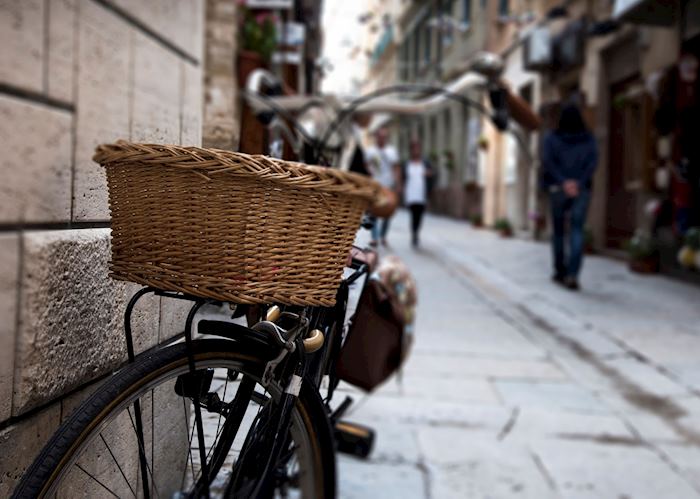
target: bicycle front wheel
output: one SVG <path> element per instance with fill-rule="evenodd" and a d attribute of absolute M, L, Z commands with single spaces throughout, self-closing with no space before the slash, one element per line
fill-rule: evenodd
<path fill-rule="evenodd" d="M 254 352 L 242 352 L 237 345 L 225 340 L 200 340 L 192 343 L 195 372 L 191 373 L 185 344 L 177 344 L 142 356 L 109 379 L 64 422 L 24 475 L 13 496 L 18 498 L 51 497 L 168 497 L 247 497 L 249 491 L 260 490 L 254 481 L 260 479 L 250 465 L 256 452 L 255 441 L 269 430 L 269 419 L 283 390 L 273 382 L 264 389 L 259 383 L 266 361 Z M 265 487 L 267 497 L 331 498 L 335 496 L 335 460 L 331 430 L 322 402 L 314 389 L 305 383 L 292 412 L 288 443 L 274 468 L 273 487 Z"/>

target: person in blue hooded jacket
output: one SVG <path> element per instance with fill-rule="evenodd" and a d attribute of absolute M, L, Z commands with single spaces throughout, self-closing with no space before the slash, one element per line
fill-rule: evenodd
<path fill-rule="evenodd" d="M 553 226 L 552 242 L 554 263 L 554 280 L 572 290 L 579 290 L 578 277 L 582 266 L 584 239 L 584 226 L 591 195 L 592 180 L 598 161 L 597 145 L 592 133 L 588 130 L 578 107 L 572 104 L 564 107 L 561 112 L 557 128 L 544 137 L 542 149 L 542 162 L 545 187 L 549 192 Z M 567 216 L 569 220 L 568 246 L 566 242 L 565 227 Z"/>

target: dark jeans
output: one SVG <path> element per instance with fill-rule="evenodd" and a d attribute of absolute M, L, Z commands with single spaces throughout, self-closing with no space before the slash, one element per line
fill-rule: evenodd
<path fill-rule="evenodd" d="M 582 265 L 584 240 L 584 226 L 591 193 L 583 189 L 576 198 L 569 198 L 563 191 L 559 191 L 550 193 L 550 200 L 553 224 L 553 233 L 552 242 L 555 272 L 560 277 L 570 276 L 577 278 Z M 567 251 L 565 239 L 566 218 L 569 217 L 569 238 Z"/>
<path fill-rule="evenodd" d="M 383 241 L 386 237 L 389 227 L 390 222 L 390 218 L 376 218 L 372 230 L 372 240 L 377 241 L 381 238 Z"/>
<path fill-rule="evenodd" d="M 425 207 L 425 204 L 412 204 L 408 206 L 411 213 L 411 223 L 412 237 L 415 245 L 418 241 L 418 235 L 420 228 Z"/>

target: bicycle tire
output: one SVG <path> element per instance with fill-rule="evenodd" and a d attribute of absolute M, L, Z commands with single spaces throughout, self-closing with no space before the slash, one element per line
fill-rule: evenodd
<path fill-rule="evenodd" d="M 188 355 L 185 343 L 179 343 L 138 357 L 135 362 L 127 365 L 108 380 L 79 406 L 59 428 L 23 475 L 13 494 L 13 498 L 22 499 L 44 497 L 60 478 L 71 461 L 80 457 L 83 447 L 94 440 L 101 431 L 100 425 L 114 415 L 123 404 L 154 380 L 162 379 L 188 365 Z M 294 411 L 301 422 L 301 431 L 305 432 L 310 442 L 314 496 L 333 499 L 336 491 L 336 470 L 333 434 L 324 405 L 317 391 L 308 383 L 303 383 Z M 225 340 L 207 339 L 194 341 L 192 345 L 192 354 L 197 368 L 218 362 L 235 362 L 241 364 L 240 372 L 259 381 L 268 358 L 262 350 Z"/>

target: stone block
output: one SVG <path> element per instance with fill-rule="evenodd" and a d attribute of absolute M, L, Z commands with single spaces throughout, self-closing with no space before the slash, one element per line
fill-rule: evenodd
<path fill-rule="evenodd" d="M 448 498 L 522 497 L 527 498 L 553 498 L 558 497 L 550 488 L 546 477 L 538 468 L 527 445 L 506 441 L 500 441 L 470 431 L 436 427 L 419 430 L 419 441 L 431 471 L 431 497 Z"/>
<path fill-rule="evenodd" d="M 637 499 L 678 498 L 693 498 L 698 496 L 692 486 L 651 449 L 643 445 L 627 445 L 611 444 L 605 445 L 594 443 L 554 441 L 540 441 L 532 443 L 533 450 L 541 459 L 561 496 L 574 499 L 596 497 L 633 498 Z"/>
<path fill-rule="evenodd" d="M 4 172 L 3 181 L 0 185 L 0 223 L 65 221 L 70 220 L 71 202 L 70 198 L 71 176 L 72 115 L 67 112 L 9 97 L 0 97 L 0 135 L 8 146 L 0 159 L 0 170 Z"/>
<path fill-rule="evenodd" d="M 181 50 L 197 60 L 201 59 L 204 17 L 204 0 L 152 0 L 145 2 L 138 0 L 109 0 L 115 5 L 129 14 Z"/>
<path fill-rule="evenodd" d="M 80 7 L 78 68 L 77 123 L 75 160 L 74 205 L 73 220 L 109 220 L 105 174 L 103 169 L 92 161 L 95 148 L 98 144 L 129 138 L 130 120 L 130 81 L 132 69 L 130 61 L 130 45 L 131 30 L 127 24 L 115 15 L 94 2 L 83 2 Z"/>
<path fill-rule="evenodd" d="M 41 0 L 23 0 L 21 1 L 8 1 L 0 3 L 0 55 L 0 82 L 31 91 L 40 92 L 44 89 L 43 74 L 44 28 L 44 10 L 45 2 Z"/>
<path fill-rule="evenodd" d="M 73 102 L 73 89 L 75 49 L 78 34 L 76 29 L 77 13 L 77 0 L 51 0 L 47 3 L 49 11 L 48 41 L 47 67 L 48 77 L 48 93 L 51 97 L 68 102 Z"/>
<path fill-rule="evenodd" d="M 389 465 L 362 461 L 345 457 L 340 457 L 338 464 L 339 484 L 338 488 L 342 493 L 340 497 L 347 499 L 362 499 L 371 497 L 387 499 L 415 499 L 430 497 L 426 494 L 427 484 L 427 478 L 418 466 L 405 464 Z"/>
<path fill-rule="evenodd" d="M 20 322 L 16 352 L 14 382 L 13 415 L 17 415 L 38 404 L 54 398 L 111 370 L 126 361 L 126 349 L 123 331 L 123 315 L 127 302 L 139 286 L 108 278 L 109 229 L 86 229 L 79 230 L 26 233 L 24 237 L 24 263 L 22 275 Z M 132 318 L 135 348 L 139 352 L 156 344 L 158 332 L 159 298 L 148 295 L 139 302 Z"/>
<path fill-rule="evenodd" d="M 0 456 L 4 456 L 0 461 L 0 497 L 9 497 L 24 471 L 30 464 L 57 428 L 60 421 L 60 404 L 55 404 L 29 417 L 0 431 Z"/>
<path fill-rule="evenodd" d="M 0 315 L 3 319 L 0 325 L 0 422 L 10 418 L 11 412 L 12 387 L 16 330 L 16 310 L 18 283 L 19 259 L 19 235 L 7 233 L 0 235 Z"/>
<path fill-rule="evenodd" d="M 150 38 L 136 31 L 133 35 L 134 49 L 134 86 L 133 91 L 131 140 L 136 142 L 175 143 L 179 142 L 180 132 L 179 128 L 180 116 L 180 62 L 177 57 Z"/>
<path fill-rule="evenodd" d="M 200 67 L 196 67 L 189 63 L 184 61 L 180 63 L 182 74 L 182 106 L 180 111 L 181 117 L 180 144 L 187 145 L 200 146 L 202 143 L 202 120 L 203 104 L 202 73 Z"/>
<path fill-rule="evenodd" d="M 181 333 L 185 330 L 185 325 L 188 314 L 193 305 L 193 302 L 168 298 L 161 298 L 160 307 L 160 321 L 158 342 L 161 343 Z"/>

